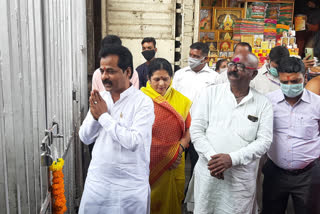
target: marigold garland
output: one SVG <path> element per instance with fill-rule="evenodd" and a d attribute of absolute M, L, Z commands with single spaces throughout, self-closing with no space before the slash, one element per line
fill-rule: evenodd
<path fill-rule="evenodd" d="M 56 160 L 58 161 L 54 161 L 52 165 L 48 168 L 52 171 L 53 178 L 52 179 L 52 192 L 54 200 L 53 210 L 55 214 L 62 214 L 66 212 L 67 210 L 66 203 L 66 199 L 64 193 L 65 192 L 64 185 L 64 176 L 63 172 L 64 160 L 60 158 Z"/>

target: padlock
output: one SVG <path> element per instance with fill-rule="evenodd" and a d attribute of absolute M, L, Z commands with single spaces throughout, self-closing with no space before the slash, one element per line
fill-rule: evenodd
<path fill-rule="evenodd" d="M 52 165 L 53 161 L 53 158 L 51 153 L 51 149 L 48 145 L 47 147 L 47 151 L 43 152 L 41 155 L 41 165 L 44 166 L 48 167 Z"/>

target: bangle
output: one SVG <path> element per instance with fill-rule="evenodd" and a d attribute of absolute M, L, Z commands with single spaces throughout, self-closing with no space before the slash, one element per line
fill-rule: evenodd
<path fill-rule="evenodd" d="M 180 146 L 183 150 L 183 152 L 185 152 L 185 148 L 181 143 Z"/>

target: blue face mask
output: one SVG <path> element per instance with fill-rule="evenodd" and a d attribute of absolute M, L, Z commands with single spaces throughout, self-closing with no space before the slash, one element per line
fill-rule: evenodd
<path fill-rule="evenodd" d="M 290 98 L 293 98 L 298 96 L 302 93 L 304 88 L 304 84 L 303 83 L 297 84 L 288 85 L 290 84 L 284 84 L 280 83 L 281 89 L 284 95 Z"/>
<path fill-rule="evenodd" d="M 276 68 L 270 66 L 269 72 L 270 72 L 272 76 L 277 77 L 279 76 Z"/>

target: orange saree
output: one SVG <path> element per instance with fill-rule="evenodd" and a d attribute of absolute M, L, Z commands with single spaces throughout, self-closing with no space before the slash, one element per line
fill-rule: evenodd
<path fill-rule="evenodd" d="M 151 213 L 177 213 L 181 212 L 181 201 L 183 200 L 184 182 L 184 154 L 180 164 L 176 169 L 168 170 L 170 167 L 176 160 L 178 156 L 180 142 L 178 141 L 184 136 L 186 129 L 190 128 L 191 118 L 189 112 L 191 105 L 191 101 L 173 88 L 169 87 L 169 88 L 164 96 L 159 95 L 147 82 L 147 87 L 140 89 L 146 94 L 153 99 L 154 103 L 155 117 L 155 121 L 153 125 L 150 164 L 150 175 L 149 179 L 151 187 Z"/>

